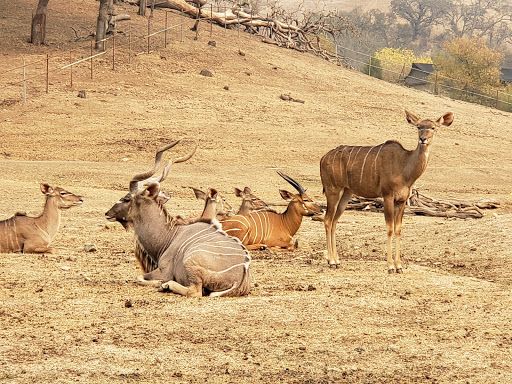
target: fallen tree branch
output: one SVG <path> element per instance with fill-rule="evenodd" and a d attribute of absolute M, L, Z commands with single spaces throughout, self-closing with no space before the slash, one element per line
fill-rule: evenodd
<path fill-rule="evenodd" d="M 419 215 L 438 217 L 455 218 L 463 219 L 472 218 L 480 218 L 484 216 L 483 209 L 494 209 L 499 208 L 500 204 L 499 202 L 488 199 L 480 201 L 468 201 L 457 199 L 435 199 L 420 193 L 418 189 L 414 188 L 405 210 L 405 213 Z M 383 201 L 381 198 L 369 199 L 353 196 L 346 207 L 347 210 L 356 210 L 383 211 Z M 286 206 L 286 202 L 267 203 L 271 206 Z M 323 215 L 313 217 L 313 220 L 319 221 L 323 221 Z M 324 211 L 327 207 L 325 202 L 320 202 L 319 205 Z"/>

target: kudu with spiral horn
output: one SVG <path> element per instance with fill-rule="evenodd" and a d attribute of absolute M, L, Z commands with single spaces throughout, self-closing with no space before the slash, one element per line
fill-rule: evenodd
<path fill-rule="evenodd" d="M 155 286 L 186 296 L 238 296 L 248 294 L 250 289 L 250 257 L 246 248 L 236 239 L 229 236 L 216 225 L 209 223 L 199 222 L 188 225 L 179 225 L 159 200 L 160 196 L 160 183 L 151 179 L 149 186 L 147 183 L 156 171 L 155 166 L 152 170 L 135 176 L 130 182 L 130 192 L 125 198 L 123 212 L 126 226 L 134 229 L 137 246 L 157 266 L 152 270 L 147 272 L 137 281 L 141 284 Z M 183 162 L 190 159 L 195 152 L 195 149 L 189 154 L 169 163 Z M 111 211 L 110 219 L 117 220 L 116 213 Z M 178 143 L 172 143 L 166 150 Z"/>
<path fill-rule="evenodd" d="M 253 212 L 243 215 L 235 215 L 221 221 L 223 230 L 230 235 L 238 238 L 249 250 L 265 248 L 268 247 L 275 250 L 286 250 L 293 251 L 295 247 L 291 240 L 301 226 L 303 216 L 312 216 L 321 213 L 320 207 L 307 195 L 304 188 L 300 183 L 278 170 L 278 174 L 294 187 L 299 194 L 294 194 L 284 190 L 279 191 L 283 199 L 290 201 L 285 212 L 279 214 L 271 211 L 261 211 Z"/>

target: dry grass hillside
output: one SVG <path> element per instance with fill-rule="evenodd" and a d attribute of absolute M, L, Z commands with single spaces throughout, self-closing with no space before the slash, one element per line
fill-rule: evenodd
<path fill-rule="evenodd" d="M 183 42 L 179 42 L 179 29 L 172 30 L 166 50 L 160 36 L 154 38 L 150 55 L 140 44 L 129 62 L 122 36 L 143 34 L 147 23 L 128 5 L 120 2 L 119 11 L 131 14 L 132 22 L 120 25 L 116 69 L 112 70 L 110 53 L 95 59 L 93 81 L 86 62 L 75 68 L 71 87 L 69 70 L 51 71 L 49 95 L 42 80 L 29 80 L 26 105 L 22 103 L 22 87 L 9 84 L 20 80 L 23 59 L 30 63 L 50 55 L 52 69 L 73 59 L 87 56 L 89 40 L 77 40 L 72 25 L 82 37 L 94 30 L 98 2 L 53 0 L 49 4 L 48 47 L 33 47 L 27 43 L 33 2 L 22 0 L 0 5 L 0 125 L 0 220 L 22 210 L 34 215 L 41 213 L 43 200 L 38 183 L 57 185 L 84 196 L 84 205 L 63 212 L 60 230 L 53 242 L 57 255 L 0 254 L 0 383 L 156 383 L 512 383 L 510 352 L 512 345 L 512 270 L 510 263 L 512 244 L 512 141 L 511 114 L 389 84 L 300 53 L 264 44 L 256 37 L 213 26 L 212 38 L 205 23 L 196 41 L 188 19 Z M 178 137 L 196 137 L 200 146 L 192 160 L 174 166 L 163 186 L 175 194 L 167 204 L 169 211 L 186 216 L 198 215 L 202 205 L 185 186 L 216 187 L 234 207 L 238 206 L 232 187 L 250 186 L 257 195 L 270 202 L 279 201 L 278 188 L 292 188 L 274 172 L 277 167 L 300 181 L 316 201 L 324 201 L 318 167 L 320 156 L 340 143 L 372 145 L 394 138 L 411 150 L 416 144 L 416 129 L 405 122 L 404 109 L 433 120 L 452 110 L 456 121 L 437 133 L 427 170 L 416 184 L 430 197 L 500 201 L 501 208 L 486 212 L 482 219 L 464 220 L 405 215 L 402 239 L 404 275 L 387 275 L 385 263 L 386 233 L 382 213 L 346 211 L 336 233 L 343 265 L 331 270 L 324 261 L 325 234 L 321 223 L 305 219 L 297 235 L 299 249 L 292 253 L 252 251 L 253 288 L 248 298 L 188 299 L 134 284 L 139 271 L 133 256 L 133 234 L 106 222 L 103 214 L 126 192 L 131 176 L 150 167 L 156 148 Z M 285 102 L 278 97 L 287 93 L 305 103 Z M 95 243 L 97 252 L 84 252 L 85 243 Z M 163 25 L 163 13 L 157 12 L 154 23 Z M 177 147 L 172 155 L 182 154 L 189 146 Z M 213 77 L 200 76 L 201 69 L 211 70 Z M 171 13 L 169 23 L 179 22 L 179 16 Z M 85 90 L 87 98 L 77 98 L 78 90 Z M 37 70 L 28 66 L 28 77 Z"/>

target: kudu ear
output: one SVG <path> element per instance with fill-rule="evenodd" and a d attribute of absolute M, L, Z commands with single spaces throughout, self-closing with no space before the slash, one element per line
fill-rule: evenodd
<path fill-rule="evenodd" d="M 409 123 L 415 126 L 420 122 L 420 118 L 415 115 L 411 113 L 406 110 L 405 109 L 406 118 Z"/>
<path fill-rule="evenodd" d="M 215 199 L 217 195 L 217 193 L 218 193 L 216 189 L 212 188 L 210 188 L 209 191 L 209 196 L 211 199 Z"/>
<path fill-rule="evenodd" d="M 235 186 L 234 191 L 236 197 L 240 197 L 241 199 L 242 195 L 242 191 L 238 188 L 236 187 Z"/>
<path fill-rule="evenodd" d="M 293 194 L 285 190 L 281 190 L 283 189 L 279 190 L 281 197 L 285 200 L 289 200 L 293 198 Z"/>
<path fill-rule="evenodd" d="M 447 112 L 441 117 L 437 120 L 437 123 L 441 125 L 448 126 L 450 126 L 452 123 L 454 118 L 452 112 Z"/>
<path fill-rule="evenodd" d="M 193 187 L 189 187 L 193 190 L 196 197 L 196 199 L 205 200 L 207 199 L 207 194 L 204 192 L 200 190 Z"/>
<path fill-rule="evenodd" d="M 247 194 L 252 194 L 252 190 L 248 187 L 245 187 L 244 189 L 244 193 Z"/>
<path fill-rule="evenodd" d="M 49 184 L 45 183 L 41 183 L 40 186 L 40 188 L 43 194 L 48 195 L 52 193 L 53 191 L 53 189 Z"/>
<path fill-rule="evenodd" d="M 146 188 L 147 196 L 148 198 L 154 200 L 159 196 L 160 188 L 160 184 L 156 182 L 151 184 Z"/>

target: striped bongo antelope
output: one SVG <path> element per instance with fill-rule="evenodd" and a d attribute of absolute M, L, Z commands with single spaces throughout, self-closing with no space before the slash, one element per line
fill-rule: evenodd
<path fill-rule="evenodd" d="M 117 214 L 123 210 L 123 221 L 134 230 L 136 242 L 143 255 L 154 260 L 156 268 L 144 274 L 138 281 L 143 285 L 159 286 L 161 290 L 168 290 L 186 296 L 239 296 L 248 294 L 250 289 L 250 256 L 246 248 L 236 239 L 229 236 L 213 223 L 198 222 L 188 225 L 179 225 L 160 202 L 160 183 L 153 181 L 146 187 L 146 182 L 156 171 L 152 170 L 135 176 L 130 183 L 129 195 L 125 196 L 123 204 L 128 208 L 110 213 L 109 219 L 118 220 Z"/>
<path fill-rule="evenodd" d="M 414 183 L 425 171 L 429 157 L 429 152 L 435 132 L 441 125 L 448 126 L 453 123 L 453 112 L 448 112 L 435 121 L 427 119 L 422 120 L 410 112 L 405 111 L 407 121 L 417 127 L 419 140 L 416 149 L 412 151 L 404 149 L 402 145 L 395 141 L 389 141 L 372 147 L 368 146 L 352 146 L 342 145 L 333 149 L 324 155 L 320 161 L 320 173 L 323 186 L 323 190 L 327 200 L 327 209 L 324 220 L 327 240 L 328 260 L 329 265 L 337 266 L 340 262 L 336 247 L 335 230 L 337 222 L 353 194 L 367 198 L 383 197 L 384 201 L 384 212 L 387 229 L 388 242 L 387 263 L 388 273 L 402 273 L 402 267 L 400 259 L 400 239 L 404 209 Z M 392 254 L 392 237 L 395 233 L 395 258 Z"/>
<path fill-rule="evenodd" d="M 244 215 L 235 215 L 221 221 L 223 230 L 230 235 L 237 238 L 250 250 L 270 247 L 275 250 L 288 250 L 292 251 L 296 248 L 292 242 L 292 238 L 298 230 L 302 222 L 303 216 L 311 216 L 321 213 L 320 207 L 310 199 L 302 185 L 290 177 L 278 171 L 278 174 L 296 188 L 299 193 L 293 194 L 285 190 L 280 190 L 281 197 L 286 200 L 291 200 L 285 212 L 281 214 L 269 211 L 252 212 Z"/>

